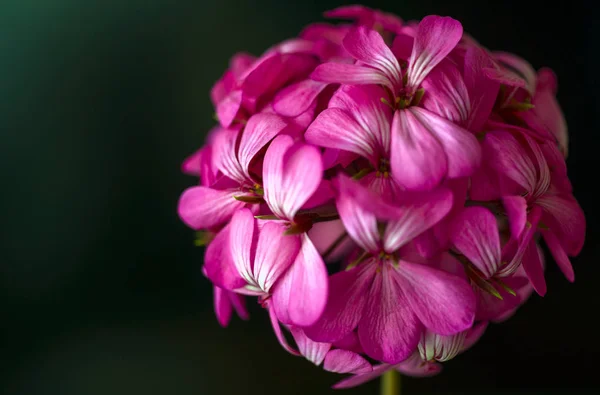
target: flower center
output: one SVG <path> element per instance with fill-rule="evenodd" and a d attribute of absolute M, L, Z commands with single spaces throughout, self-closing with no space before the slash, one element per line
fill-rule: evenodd
<path fill-rule="evenodd" d="M 390 161 L 387 159 L 381 158 L 383 159 L 380 159 L 376 174 L 377 177 L 382 177 L 387 178 L 389 177 L 390 167 Z"/>

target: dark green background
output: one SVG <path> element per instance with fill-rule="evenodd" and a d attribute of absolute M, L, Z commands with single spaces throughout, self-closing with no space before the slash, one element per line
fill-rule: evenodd
<path fill-rule="evenodd" d="M 111 0 L 4 0 L 0 1 L 0 159 L 2 163 L 0 289 L 2 345 L 0 352 L 1 384 L 6 394 L 57 395 L 134 394 L 325 394 L 339 377 L 322 371 L 305 361 L 289 356 L 278 346 L 263 312 L 251 302 L 252 321 L 234 320 L 229 328 L 221 330 L 213 316 L 211 285 L 199 274 L 203 250 L 192 246 L 193 234 L 176 216 L 178 194 L 195 180 L 179 173 L 180 161 L 202 143 L 205 132 L 214 124 L 208 92 L 234 52 L 244 50 L 257 54 L 274 43 L 297 34 L 305 24 L 321 20 L 320 13 L 342 3 L 333 1 L 224 0 L 220 1 Z M 569 285 L 550 261 L 548 273 L 549 293 L 544 299 L 535 296 L 507 323 L 492 326 L 477 347 L 447 364 L 443 375 L 430 379 L 404 379 L 404 394 L 451 393 L 543 393 L 598 388 L 596 361 L 600 348 L 597 335 L 599 262 L 596 196 L 598 161 L 598 13 L 591 2 L 563 2 L 505 1 L 501 2 L 393 1 L 369 3 L 409 19 L 432 13 L 455 16 L 467 30 L 490 48 L 513 51 L 530 59 L 535 67 L 550 66 L 559 74 L 559 95 L 571 132 L 571 155 L 568 162 L 575 191 L 588 217 L 588 243 L 575 263 L 577 282 Z M 342 394 L 376 394 L 376 382 Z"/>

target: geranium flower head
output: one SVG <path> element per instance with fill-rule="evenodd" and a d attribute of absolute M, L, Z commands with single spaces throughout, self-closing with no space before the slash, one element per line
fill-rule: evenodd
<path fill-rule="evenodd" d="M 196 243 L 206 245 L 203 273 L 214 285 L 216 318 L 223 327 L 229 324 L 234 311 L 247 320 L 246 298 L 254 298 L 267 311 L 275 336 L 285 350 L 331 372 L 351 374 L 333 387 L 346 388 L 363 383 L 393 369 L 419 378 L 438 374 L 444 364 L 473 346 L 489 325 L 509 319 L 534 292 L 542 296 L 551 291 L 545 281 L 546 263 L 539 243 L 544 241 L 561 271 L 570 282 L 576 277 L 570 259 L 580 253 L 585 237 L 585 216 L 574 197 L 565 162 L 568 146 L 567 126 L 555 97 L 558 79 L 547 67 L 536 70 L 526 61 L 507 52 L 490 51 L 465 34 L 460 22 L 448 16 L 430 15 L 409 24 L 386 12 L 357 5 L 340 7 L 325 15 L 346 21 L 340 24 L 316 23 L 305 28 L 298 37 L 273 46 L 258 56 L 238 53 L 210 92 L 218 122 L 202 147 L 183 161 L 182 170 L 200 180 L 181 194 L 178 210 L 183 223 L 200 233 Z"/>

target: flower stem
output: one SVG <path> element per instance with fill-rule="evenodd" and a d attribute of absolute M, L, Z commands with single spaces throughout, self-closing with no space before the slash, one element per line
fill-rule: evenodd
<path fill-rule="evenodd" d="M 381 379 L 381 388 L 380 395 L 400 395 L 400 383 L 401 385 L 400 375 L 394 368 L 384 373 Z"/>

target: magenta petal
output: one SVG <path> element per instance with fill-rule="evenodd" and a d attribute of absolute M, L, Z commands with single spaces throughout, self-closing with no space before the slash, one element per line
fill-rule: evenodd
<path fill-rule="evenodd" d="M 219 232 L 211 242 L 207 248 L 205 254 L 205 263 L 203 268 L 206 275 L 215 285 L 228 290 L 232 290 L 237 289 L 246 285 L 246 281 L 241 277 L 235 265 L 232 260 L 229 242 L 230 225 L 228 225 Z"/>
<path fill-rule="evenodd" d="M 295 326 L 291 326 L 290 330 L 298 347 L 299 352 L 308 360 L 318 366 L 323 362 L 331 347 L 331 343 L 326 343 L 316 342 L 310 339 L 306 336 L 301 328 Z"/>
<path fill-rule="evenodd" d="M 515 238 L 519 238 L 525 228 L 527 220 L 527 209 L 528 205 L 526 199 L 521 196 L 505 196 L 501 199 L 508 218 L 511 235 Z"/>
<path fill-rule="evenodd" d="M 337 180 L 338 189 L 340 193 L 336 201 L 336 206 L 341 219 L 348 233 L 357 244 L 367 251 L 375 252 L 379 249 L 380 239 L 377 224 L 377 218 L 374 213 L 366 210 L 364 205 L 360 196 L 355 196 L 362 194 L 369 195 L 368 191 L 358 183 L 353 181 L 348 177 L 341 174 Z"/>
<path fill-rule="evenodd" d="M 527 215 L 527 222 L 524 230 L 518 239 L 513 237 L 503 246 L 502 256 L 502 260 L 509 263 L 498 270 L 498 276 L 503 277 L 510 275 L 516 271 L 521 265 L 522 259 L 529 244 L 536 232 L 541 217 L 542 209 L 538 206 L 533 206 L 532 210 Z"/>
<path fill-rule="evenodd" d="M 381 102 L 381 98 L 388 96 L 382 87 L 368 85 L 370 86 L 344 86 L 339 89 L 329 102 L 329 109 L 322 112 L 307 130 L 305 137 L 308 142 L 324 147 L 339 149 L 356 153 L 370 160 L 373 166 L 378 166 L 380 158 L 389 158 L 390 142 L 390 123 L 392 116 L 392 111 L 390 107 Z"/>
<path fill-rule="evenodd" d="M 547 290 L 547 288 L 544 276 L 544 267 L 536 244 L 534 240 L 532 240 L 526 250 L 522 260 L 522 266 L 526 274 L 534 289 L 540 296 L 544 296 Z"/>
<path fill-rule="evenodd" d="M 385 43 L 381 35 L 377 31 L 372 30 L 365 26 L 358 26 L 350 31 L 345 37 L 343 41 L 343 45 L 347 52 L 353 57 L 363 63 L 382 72 L 390 82 L 393 90 L 399 89 L 402 85 L 400 67 L 397 60 L 390 49 Z"/>
<path fill-rule="evenodd" d="M 462 76 L 458 69 L 449 61 L 445 61 L 433 70 L 424 81 L 422 85 L 426 92 L 422 102 L 424 107 L 430 111 L 442 117 L 459 125 L 464 126 L 471 112 L 471 108 L 468 91 Z"/>
<path fill-rule="evenodd" d="M 392 175 L 396 181 L 407 189 L 416 190 L 426 190 L 437 186 L 447 173 L 448 167 L 445 153 L 440 143 L 410 110 L 398 110 L 394 115 L 392 126 L 392 140 L 391 161 Z"/>
<path fill-rule="evenodd" d="M 389 158 L 390 144 L 390 126 L 394 112 L 390 106 L 382 102 L 382 98 L 387 98 L 388 94 L 382 86 L 367 85 L 360 86 L 343 86 L 339 88 L 328 103 L 329 108 L 339 108 L 346 111 L 353 117 L 363 130 L 363 133 L 369 136 L 369 140 L 376 149 L 376 153 L 384 158 Z M 374 167 L 380 164 L 374 163 Z"/>
<path fill-rule="evenodd" d="M 278 134 L 287 126 L 286 122 L 279 116 L 272 114 L 266 114 L 262 113 L 253 115 L 248 121 L 243 131 L 238 150 L 238 158 L 241 166 L 247 179 L 252 179 L 250 175 L 250 165 L 252 160 L 260 150 L 264 147 Z"/>
<path fill-rule="evenodd" d="M 485 76 L 494 82 L 516 88 L 526 88 L 527 83 L 522 77 L 508 69 L 501 69 L 497 67 L 487 67 L 482 70 Z"/>
<path fill-rule="evenodd" d="M 327 83 L 307 79 L 286 87 L 277 94 L 273 102 L 273 108 L 279 115 L 290 117 L 295 117 L 306 111 L 327 85 Z"/>
<path fill-rule="evenodd" d="M 545 68 L 541 68 L 538 73 L 538 85 L 534 96 L 532 102 L 534 106 L 533 112 L 544 127 L 557 139 L 559 148 L 565 157 L 568 153 L 568 131 L 566 122 L 561 109 L 556 99 L 556 76 L 552 70 Z"/>
<path fill-rule="evenodd" d="M 351 388 L 367 382 L 379 377 L 389 370 L 392 370 L 392 365 L 386 364 L 382 364 L 375 367 L 370 371 L 359 374 L 354 375 L 339 382 L 335 384 L 332 388 L 337 389 L 342 389 Z"/>
<path fill-rule="evenodd" d="M 568 257 L 555 234 L 550 230 L 542 230 L 542 234 L 545 241 L 555 261 L 565 276 L 570 282 L 574 282 L 575 277 L 572 265 Z"/>
<path fill-rule="evenodd" d="M 434 362 L 428 362 L 422 360 L 418 351 L 415 351 L 409 358 L 394 366 L 395 370 L 407 376 L 412 377 L 428 377 L 433 376 L 441 372 L 442 368 L 442 364 Z"/>
<path fill-rule="evenodd" d="M 522 146 L 509 132 L 503 131 L 494 131 L 486 134 L 485 141 L 492 149 L 494 153 L 494 157 L 490 162 L 498 172 L 504 173 L 511 179 L 519 184 L 529 192 L 533 192 L 535 189 L 537 177 L 535 168 L 527 153 Z"/>
<path fill-rule="evenodd" d="M 332 343 L 332 346 L 344 350 L 351 351 L 355 353 L 362 354 L 364 353 L 361 346 L 359 341 L 357 331 L 352 331 L 345 336 L 341 339 Z"/>
<path fill-rule="evenodd" d="M 203 158 L 206 154 L 210 152 L 210 148 L 206 146 L 203 147 L 187 157 L 186 157 L 181 166 L 182 172 L 189 175 L 200 176 Z"/>
<path fill-rule="evenodd" d="M 366 67 L 351 64 L 330 62 L 319 65 L 310 76 L 313 80 L 328 83 L 338 83 L 348 85 L 362 85 L 366 84 L 383 85 L 393 88 L 388 79 L 383 73 L 378 70 Z"/>
<path fill-rule="evenodd" d="M 363 374 L 372 371 L 372 367 L 368 361 L 358 354 L 347 350 L 336 349 L 329 351 L 325 357 L 323 366 L 324 370 L 331 372 L 339 373 L 344 374 L 342 373 Z"/>
<path fill-rule="evenodd" d="M 413 49 L 409 63 L 407 86 L 415 88 L 418 87 L 429 72 L 451 52 L 462 37 L 463 31 L 462 25 L 457 21 L 449 17 L 442 17 L 434 15 L 430 15 L 422 19 L 417 28 Z"/>
<path fill-rule="evenodd" d="M 435 333 L 441 335 L 452 335 L 470 328 L 473 324 L 476 307 L 476 300 L 471 286 L 464 280 L 457 276 L 423 265 L 400 260 L 397 271 L 400 274 L 396 276 L 410 307 L 426 327 Z"/>
<path fill-rule="evenodd" d="M 272 307 L 268 307 L 269 317 L 275 334 L 281 346 L 287 351 L 293 355 L 300 356 L 300 353 L 290 346 L 287 340 L 282 332 L 281 327 L 274 310 Z"/>
<path fill-rule="evenodd" d="M 466 207 L 454 220 L 454 225 L 450 232 L 450 238 L 455 247 L 473 263 L 483 274 L 487 278 L 492 277 L 496 272 L 500 264 L 501 256 L 500 238 L 495 216 L 488 209 L 481 207 Z"/>
<path fill-rule="evenodd" d="M 236 181 L 238 185 L 247 182 L 246 172 L 239 163 L 237 155 L 237 146 L 238 138 L 240 134 L 239 129 L 221 129 L 214 137 L 212 155 L 216 168 L 220 171 L 227 177 L 232 180 Z"/>
<path fill-rule="evenodd" d="M 234 292 L 229 291 L 227 294 L 235 311 L 239 317 L 243 320 L 249 320 L 249 314 L 246 305 L 245 300 L 245 296 Z"/>
<path fill-rule="evenodd" d="M 243 207 L 244 203 L 234 199 L 234 195 L 235 191 L 229 190 L 217 190 L 201 186 L 196 186 L 187 189 L 183 192 L 179 200 L 178 207 L 178 213 L 183 222 L 190 227 L 194 229 L 208 229 L 226 222 L 235 212 Z"/>
<path fill-rule="evenodd" d="M 235 90 L 229 94 L 219 102 L 216 110 L 218 118 L 222 126 L 226 128 L 230 126 L 233 122 L 241 106 L 242 98 L 242 94 L 241 90 Z"/>
<path fill-rule="evenodd" d="M 214 308 L 217 319 L 219 323 L 223 327 L 227 327 L 228 324 L 231 318 L 232 312 L 233 310 L 232 305 L 227 295 L 228 291 L 216 286 L 213 287 L 214 303 Z"/>
<path fill-rule="evenodd" d="M 375 275 L 368 297 L 369 305 L 365 306 L 363 316 L 358 325 L 358 334 L 360 342 L 366 354 L 373 359 L 392 364 L 397 363 L 407 358 L 417 346 L 420 334 L 423 328 L 413 311 L 407 298 L 408 291 L 398 280 L 399 276 L 388 263 L 384 263 L 381 268 L 381 272 Z"/>
<path fill-rule="evenodd" d="M 581 250 L 585 240 L 586 226 L 586 219 L 583 211 L 573 196 L 567 195 L 552 195 L 548 194 L 537 199 L 536 204 L 542 207 L 545 213 L 543 220 L 551 229 L 561 242 L 562 247 L 569 256 L 577 256 Z"/>
<path fill-rule="evenodd" d="M 235 213 L 231 220 L 229 235 L 229 245 L 232 260 L 240 275 L 251 285 L 256 285 L 253 273 L 253 262 L 256 247 L 255 240 L 255 235 L 256 221 L 250 209 L 244 208 Z"/>
<path fill-rule="evenodd" d="M 264 195 L 266 201 L 273 213 L 283 219 L 293 220 L 296 213 L 308 200 L 318 188 L 322 180 L 323 170 L 321 154 L 317 148 L 303 143 L 295 143 L 291 137 L 284 135 L 279 135 L 271 144 L 265 155 L 263 167 Z"/>
<path fill-rule="evenodd" d="M 312 144 L 323 147 L 339 149 L 356 153 L 365 158 L 371 159 L 375 157 L 377 148 L 371 135 L 361 127 L 351 114 L 344 110 L 337 108 L 329 108 L 320 113 L 315 120 L 309 127 L 305 134 L 306 141 Z"/>
<path fill-rule="evenodd" d="M 398 212 L 391 215 L 383 237 L 385 251 L 390 252 L 396 251 L 414 238 L 433 226 L 446 216 L 452 207 L 453 196 L 450 190 L 445 188 L 440 188 L 431 192 L 419 194 L 410 200 L 403 203 L 399 208 Z"/>
<path fill-rule="evenodd" d="M 467 129 L 475 132 L 479 132 L 490 115 L 492 111 L 500 87 L 499 83 L 490 79 L 483 73 L 483 69 L 493 66 L 492 60 L 488 54 L 481 48 L 477 46 L 470 46 L 466 52 L 464 62 L 464 80 L 470 99 L 471 111 L 467 125 Z"/>
<path fill-rule="evenodd" d="M 286 229 L 284 225 L 276 221 L 272 221 L 265 224 L 259 232 L 258 240 L 253 268 L 253 278 L 261 290 L 268 294 L 275 283 L 286 271 L 295 260 L 301 247 L 301 241 L 299 237 L 288 236 L 284 235 Z M 247 232 L 247 239 L 252 236 L 251 232 Z"/>
<path fill-rule="evenodd" d="M 419 107 L 409 107 L 409 109 L 424 129 L 428 130 L 433 136 L 435 136 L 443 148 L 447 158 L 447 176 L 450 178 L 458 178 L 472 175 L 480 166 L 481 158 L 481 148 L 479 143 L 474 135 L 465 129 L 439 116 Z"/>
<path fill-rule="evenodd" d="M 328 277 L 325 265 L 320 255 L 305 233 L 298 237 L 302 239 L 302 246 L 293 264 L 276 286 L 273 292 L 273 302 L 279 318 L 283 323 L 301 326 L 309 326 L 315 323 L 324 311 L 328 295 Z"/>
<path fill-rule="evenodd" d="M 528 62 L 521 58 L 513 54 L 498 51 L 493 53 L 494 58 L 504 65 L 510 67 L 510 69 L 514 70 L 523 78 L 526 83 L 525 87 L 531 95 L 534 95 L 536 84 L 536 73 L 534 69 Z"/>
<path fill-rule="evenodd" d="M 354 329 L 358 324 L 362 316 L 367 299 L 367 293 L 370 285 L 375 274 L 375 268 L 362 265 L 354 268 L 348 271 L 341 271 L 331 276 L 329 280 L 329 295 L 325 309 L 321 318 L 313 325 L 304 329 L 306 334 L 315 341 L 326 342 L 334 342 L 340 340 Z"/>

